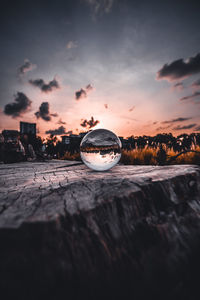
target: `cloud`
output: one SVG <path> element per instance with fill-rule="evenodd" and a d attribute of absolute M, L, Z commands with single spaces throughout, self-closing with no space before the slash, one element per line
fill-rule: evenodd
<path fill-rule="evenodd" d="M 58 114 L 56 113 L 51 113 L 51 116 L 56 117 L 58 117 Z"/>
<path fill-rule="evenodd" d="M 87 94 L 85 90 L 81 88 L 80 90 L 75 92 L 76 101 L 77 100 L 78 100 L 82 98 L 86 98 L 87 96 Z"/>
<path fill-rule="evenodd" d="M 163 121 L 162 124 L 172 124 L 178 122 L 183 122 L 191 119 L 191 117 L 186 117 L 182 118 L 184 117 L 180 117 L 178 118 L 166 121 Z"/>
<path fill-rule="evenodd" d="M 196 80 L 191 86 L 191 87 L 198 88 L 200 87 L 200 79 Z"/>
<path fill-rule="evenodd" d="M 57 123 L 57 124 L 61 125 L 65 125 L 67 123 L 61 120 L 63 119 L 60 118 Z"/>
<path fill-rule="evenodd" d="M 200 96 L 200 91 L 196 91 L 198 92 L 194 92 L 193 94 L 180 98 L 180 101 L 188 100 L 192 100 L 192 99 L 197 97 Z"/>
<path fill-rule="evenodd" d="M 87 127 L 88 126 L 87 122 L 88 122 L 86 119 L 84 120 L 83 121 L 80 125 L 83 127 Z"/>
<path fill-rule="evenodd" d="M 60 126 L 60 127 L 56 129 L 52 129 L 45 131 L 46 134 L 55 135 L 59 135 L 72 133 L 72 131 L 70 131 L 66 132 L 66 128 L 64 126 Z"/>
<path fill-rule="evenodd" d="M 183 82 L 179 82 L 175 84 L 174 84 L 172 88 L 175 90 L 183 90 L 184 88 Z"/>
<path fill-rule="evenodd" d="M 173 130 L 183 130 L 190 129 L 196 126 L 198 124 L 195 123 L 193 124 L 192 124 L 181 126 L 179 125 L 173 128 Z"/>
<path fill-rule="evenodd" d="M 129 110 L 129 112 L 132 112 L 135 108 L 135 106 L 132 106 Z"/>
<path fill-rule="evenodd" d="M 200 125 L 198 125 L 195 129 L 195 131 L 200 131 Z"/>
<path fill-rule="evenodd" d="M 107 110 L 108 108 L 108 104 L 104 104 L 104 106 Z"/>
<path fill-rule="evenodd" d="M 28 72 L 36 68 L 36 65 L 31 63 L 28 59 L 25 59 L 23 65 L 20 66 L 18 70 L 19 74 L 19 75 L 23 75 Z"/>
<path fill-rule="evenodd" d="M 15 96 L 14 102 L 12 103 L 6 104 L 4 108 L 4 114 L 12 116 L 14 118 L 21 116 L 28 111 L 30 107 L 32 102 L 25 94 L 21 92 L 17 92 L 17 93 Z"/>
<path fill-rule="evenodd" d="M 101 15 L 105 13 L 107 14 L 110 13 L 111 10 L 114 3 L 114 0 L 85 0 L 86 3 L 90 6 L 92 14 L 92 18 L 95 20 L 97 15 Z"/>
<path fill-rule="evenodd" d="M 89 128 L 89 129 L 95 127 L 99 122 L 99 120 L 97 120 L 95 121 L 93 117 L 93 115 L 90 120 L 84 119 L 86 120 L 82 120 L 84 121 L 80 124 L 82 127 Z"/>
<path fill-rule="evenodd" d="M 88 84 L 86 87 L 86 91 L 87 93 L 93 90 L 93 88 L 91 84 Z"/>
<path fill-rule="evenodd" d="M 50 113 L 49 108 L 49 104 L 48 102 L 44 102 L 40 105 L 39 109 L 40 110 L 36 112 L 35 115 L 37 118 L 41 118 L 46 121 L 50 121 L 52 116 L 55 117 L 59 116 L 58 115 L 57 113 Z"/>
<path fill-rule="evenodd" d="M 78 46 L 76 41 L 69 41 L 66 46 L 67 50 L 68 49 L 78 48 L 76 47 Z"/>
<path fill-rule="evenodd" d="M 192 75 L 200 72 L 200 54 L 199 52 L 196 56 L 192 57 L 185 61 L 182 59 L 176 60 L 169 64 L 165 64 L 157 73 L 157 78 L 158 80 L 163 79 L 170 81 L 176 80 L 178 79 L 185 78 Z"/>
<path fill-rule="evenodd" d="M 75 99 L 77 100 L 81 100 L 79 99 L 85 98 L 87 97 L 89 92 L 93 90 L 93 88 L 91 84 L 88 84 L 84 89 L 82 88 L 79 90 L 75 92 Z"/>
<path fill-rule="evenodd" d="M 167 126 L 161 126 L 157 128 L 156 127 L 156 131 L 159 131 L 167 129 L 172 126 L 171 125 L 171 124 Z"/>
<path fill-rule="evenodd" d="M 60 88 L 59 82 L 54 78 L 51 82 L 50 80 L 49 83 L 45 83 L 43 79 L 41 79 L 29 80 L 29 83 L 34 86 L 37 87 L 43 92 L 47 93 Z"/>

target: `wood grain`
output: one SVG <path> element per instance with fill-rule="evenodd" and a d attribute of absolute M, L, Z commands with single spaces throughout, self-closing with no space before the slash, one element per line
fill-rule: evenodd
<path fill-rule="evenodd" d="M 9 165 L 0 165 L 0 280 L 0 291 L 6 295 L 4 299 L 12 299 L 18 295 L 23 299 L 134 299 L 195 299 L 200 261 L 199 257 L 200 243 L 200 167 L 188 165 L 160 166 L 125 166 L 119 165 L 106 172 L 95 172 L 89 169 L 82 164 L 64 161 L 49 161 L 51 162 L 33 163 L 28 162 Z"/>

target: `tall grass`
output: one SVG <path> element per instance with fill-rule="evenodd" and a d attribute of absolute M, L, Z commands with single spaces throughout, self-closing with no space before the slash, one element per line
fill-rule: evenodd
<path fill-rule="evenodd" d="M 157 151 L 154 149 L 148 148 L 150 149 L 140 149 L 126 150 L 122 150 L 122 154 L 120 162 L 123 164 L 128 165 L 156 165 L 157 163 L 156 157 L 157 155 Z"/>
<path fill-rule="evenodd" d="M 157 157 L 157 153 L 159 149 L 145 148 L 143 149 L 123 150 L 122 151 L 122 156 L 120 161 L 122 164 L 131 165 L 157 165 L 158 163 Z M 200 147 L 196 147 L 194 150 L 199 152 L 199 153 L 190 152 L 183 154 L 182 154 L 175 159 L 171 160 L 169 164 L 200 164 L 200 151 Z M 172 150 L 166 150 L 167 156 L 167 161 L 169 160 L 174 156 L 175 156 L 180 153 L 179 152 L 175 152 Z"/>
<path fill-rule="evenodd" d="M 130 165 L 158 165 L 157 154 L 159 148 L 153 149 L 155 148 L 145 148 L 143 149 L 122 150 L 122 154 L 120 162 L 121 164 Z M 169 164 L 196 164 L 200 165 L 200 153 L 188 152 L 189 153 L 182 154 L 175 159 L 171 160 Z M 78 161 L 76 160 L 81 160 L 79 152 L 72 154 L 69 153 L 71 152 L 66 152 L 61 159 L 64 160 L 72 160 Z M 180 152 L 175 152 L 172 150 L 166 150 L 167 156 L 167 160 L 168 160 L 172 157 L 177 155 Z M 196 147 L 194 150 L 200 152 L 200 147 Z"/>
<path fill-rule="evenodd" d="M 176 163 L 179 164 L 195 164 L 200 165 L 200 153 L 199 153 L 190 152 L 183 154 L 176 158 Z M 200 152 L 200 146 L 197 150 L 196 148 L 195 150 Z"/>

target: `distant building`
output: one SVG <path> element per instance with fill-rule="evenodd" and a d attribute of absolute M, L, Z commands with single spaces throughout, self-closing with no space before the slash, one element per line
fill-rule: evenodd
<path fill-rule="evenodd" d="M 71 135 L 66 136 L 68 135 L 64 136 L 61 136 L 62 140 L 62 143 L 66 145 L 68 145 L 76 143 L 80 143 L 81 138 L 80 135 L 70 134 Z"/>
<path fill-rule="evenodd" d="M 68 136 L 61 136 L 62 140 L 62 144 L 69 145 L 70 143 L 70 137 Z"/>
<path fill-rule="evenodd" d="M 71 154 L 75 152 L 79 152 L 81 139 L 83 139 L 79 136 L 81 135 L 70 134 L 72 135 L 61 136 L 62 139 L 63 149 L 65 149 L 65 151 L 69 151 Z"/>
<path fill-rule="evenodd" d="M 26 134 L 36 136 L 36 123 L 30 123 L 24 122 L 20 122 L 20 133 L 21 135 Z"/>
<path fill-rule="evenodd" d="M 73 134 L 61 136 L 62 140 L 62 144 L 68 145 L 72 144 L 76 144 L 78 143 L 79 145 L 82 139 L 88 132 L 82 132 L 80 133 L 78 134 L 80 135 Z"/>

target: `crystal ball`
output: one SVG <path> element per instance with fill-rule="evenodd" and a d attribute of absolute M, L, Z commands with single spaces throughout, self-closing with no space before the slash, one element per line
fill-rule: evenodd
<path fill-rule="evenodd" d="M 80 149 L 80 153 L 82 160 L 86 166 L 96 171 L 105 171 L 111 168 L 116 165 L 119 161 L 121 156 L 121 142 L 119 138 L 112 132 L 106 129 L 98 129 L 91 131 L 85 135 L 81 142 Z"/>

